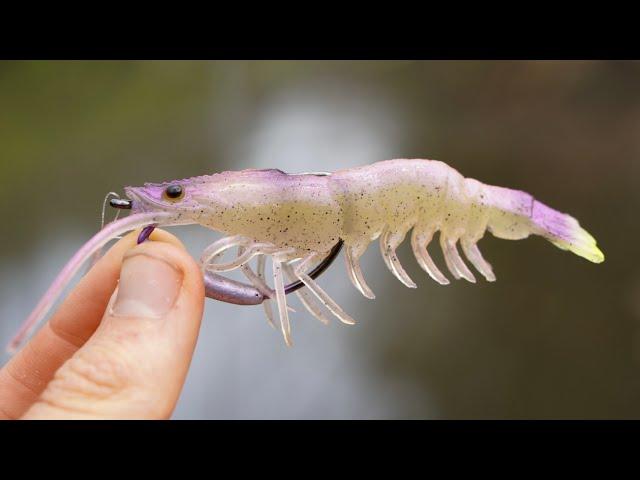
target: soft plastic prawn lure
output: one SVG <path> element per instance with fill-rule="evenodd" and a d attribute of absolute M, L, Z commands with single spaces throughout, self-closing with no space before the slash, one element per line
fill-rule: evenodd
<path fill-rule="evenodd" d="M 343 244 L 348 275 L 355 287 L 367 298 L 374 298 L 358 263 L 369 243 L 379 238 L 382 257 L 389 269 L 406 287 L 416 287 L 399 262 L 395 251 L 412 228 L 411 245 L 418 264 L 437 282 L 444 285 L 450 282 L 430 258 L 427 247 L 437 231 L 447 267 L 455 279 L 477 280 L 456 249 L 458 241 L 470 263 L 489 281 L 496 281 L 491 265 L 482 257 L 477 244 L 487 230 L 499 238 L 517 240 L 535 234 L 594 263 L 605 260 L 594 239 L 573 217 L 552 209 L 525 192 L 485 184 L 464 176 L 441 161 L 414 159 L 395 159 L 331 173 L 288 174 L 276 169 L 226 172 L 165 183 L 124 188 L 128 199 L 111 199 L 112 207 L 131 209 L 131 215 L 108 225 L 84 245 L 66 265 L 11 343 L 10 349 L 15 349 L 46 315 L 65 286 L 85 261 L 111 239 L 129 230 L 144 227 L 138 239 L 144 242 L 155 226 L 198 224 L 228 235 L 206 248 L 201 258 L 207 296 L 236 304 L 262 304 L 273 326 L 272 301 L 276 303 L 281 328 L 287 345 L 292 344 L 286 294 L 294 291 L 310 313 L 324 323 L 330 321 L 325 309 L 347 325 L 355 322 L 314 280 L 335 256 Z M 218 273 L 241 268 L 252 286 L 221 277 Z M 266 255 L 272 258 L 273 288 L 267 285 L 264 277 Z M 239 253 L 234 260 L 224 263 L 217 261 L 225 252 L 236 247 Z M 258 256 L 256 273 L 247 263 Z M 321 261 L 311 273 L 306 270 Z M 284 277 L 294 282 L 285 286 Z"/>

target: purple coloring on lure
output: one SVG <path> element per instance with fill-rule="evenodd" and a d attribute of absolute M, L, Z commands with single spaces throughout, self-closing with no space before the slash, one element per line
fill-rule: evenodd
<path fill-rule="evenodd" d="M 137 239 L 137 244 L 140 244 L 147 240 L 156 227 L 156 225 L 149 225 L 142 229 Z"/>

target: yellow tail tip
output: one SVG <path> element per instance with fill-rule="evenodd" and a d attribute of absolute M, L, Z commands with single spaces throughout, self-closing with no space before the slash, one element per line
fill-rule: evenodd
<path fill-rule="evenodd" d="M 531 219 L 534 232 L 545 237 L 559 248 L 570 251 L 594 263 L 602 263 L 604 260 L 604 253 L 597 247 L 595 238 L 580 226 L 579 222 L 571 216 L 555 210 L 536 200 L 533 203 Z"/>
<path fill-rule="evenodd" d="M 603 252 L 595 245 L 590 246 L 592 247 L 586 248 L 570 248 L 570 251 L 594 263 L 603 263 L 605 258 Z"/>
<path fill-rule="evenodd" d="M 605 257 L 603 253 L 598 247 L 595 240 L 590 234 L 580 227 L 577 227 L 568 238 L 554 238 L 550 239 L 554 245 L 564 250 L 570 251 L 577 255 L 582 257 L 594 263 L 601 263 L 604 261 Z"/>

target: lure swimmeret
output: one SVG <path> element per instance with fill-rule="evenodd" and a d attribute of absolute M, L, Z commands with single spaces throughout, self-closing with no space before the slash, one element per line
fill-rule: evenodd
<path fill-rule="evenodd" d="M 417 287 L 399 263 L 395 250 L 412 228 L 411 246 L 419 265 L 437 282 L 444 285 L 450 282 L 429 257 L 427 247 L 437 231 L 446 264 L 454 278 L 475 282 L 475 277 L 456 250 L 458 241 L 469 262 L 489 281 L 496 281 L 491 266 L 482 256 L 476 244 L 488 229 L 497 238 L 516 240 L 534 234 L 542 236 L 561 249 L 568 250 L 597 264 L 605 260 L 594 239 L 573 217 L 552 209 L 525 192 L 485 184 L 464 176 L 440 160 L 396 159 L 327 174 L 288 174 L 276 169 L 226 172 L 165 183 L 124 188 L 129 200 L 112 200 L 112 206 L 132 209 L 132 215 L 108 225 L 82 247 L 61 272 L 11 343 L 10 349 L 15 349 L 45 316 L 65 286 L 85 261 L 111 239 L 127 231 L 142 227 L 198 224 L 229 235 L 214 243 L 203 252 L 201 263 L 214 297 L 235 303 L 252 303 L 242 296 L 261 294 L 261 301 L 272 324 L 271 302 L 275 300 L 283 335 L 287 344 L 291 343 L 284 277 L 305 285 L 295 292 L 309 312 L 324 323 L 329 322 L 324 307 L 344 323 L 353 324 L 354 320 L 317 284 L 307 270 L 343 242 L 348 275 L 355 287 L 367 298 L 375 298 L 363 276 L 358 260 L 371 242 L 379 237 L 382 256 L 389 270 L 407 287 Z M 235 287 L 222 294 L 228 284 L 214 273 L 241 268 L 255 288 L 248 293 Z M 265 256 L 272 256 L 273 290 L 264 282 Z M 232 262 L 222 263 L 217 261 L 226 251 L 238 246 L 238 256 Z M 246 263 L 258 256 L 257 273 Z"/>

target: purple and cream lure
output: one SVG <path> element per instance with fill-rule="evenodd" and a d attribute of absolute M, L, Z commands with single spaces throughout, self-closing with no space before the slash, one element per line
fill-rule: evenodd
<path fill-rule="evenodd" d="M 273 325 L 272 301 L 276 304 L 282 333 L 287 344 L 292 344 L 284 279 L 303 282 L 305 287 L 295 292 L 309 312 L 324 323 L 329 321 L 328 311 L 347 325 L 355 322 L 306 272 L 311 266 L 324 258 L 341 239 L 344 243 L 347 273 L 354 286 L 367 298 L 374 298 L 359 265 L 359 259 L 371 242 L 378 239 L 382 256 L 389 270 L 407 287 L 416 287 L 399 262 L 395 251 L 411 229 L 411 246 L 419 265 L 437 282 L 444 285 L 450 282 L 430 257 L 427 247 L 437 231 L 448 270 L 455 279 L 477 280 L 457 250 L 458 242 L 467 259 L 488 282 L 496 280 L 491 266 L 482 256 L 476 244 L 488 229 L 497 238 L 517 240 L 533 234 L 542 236 L 561 249 L 568 250 L 597 264 L 605 260 L 594 239 L 573 217 L 550 208 L 525 192 L 485 184 L 464 176 L 441 161 L 416 159 L 395 159 L 327 174 L 288 174 L 276 169 L 227 172 L 164 183 L 125 188 L 132 215 L 108 225 L 84 245 L 63 269 L 9 346 L 16 349 L 49 311 L 65 287 L 87 259 L 110 240 L 127 231 L 152 225 L 163 226 L 198 224 L 226 234 L 203 252 L 201 263 L 205 275 L 241 269 L 264 298 L 263 305 L 269 320 Z M 273 288 L 265 283 L 265 256 L 272 259 Z M 221 264 L 220 257 L 230 248 L 239 248 L 235 260 Z M 257 256 L 256 273 L 247 263 Z"/>

